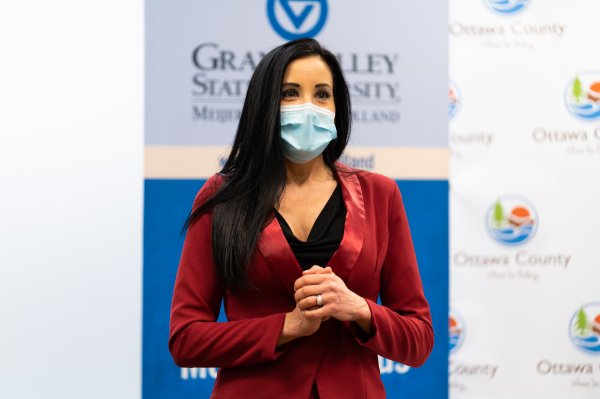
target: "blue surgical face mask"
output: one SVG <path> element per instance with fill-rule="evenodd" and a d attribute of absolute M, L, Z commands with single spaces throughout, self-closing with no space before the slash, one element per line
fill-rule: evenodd
<path fill-rule="evenodd" d="M 335 116 L 334 112 L 324 108 L 316 106 L 311 103 L 305 103 L 298 105 L 280 106 L 281 135 L 283 142 L 284 150 L 284 154 L 287 159 L 295 163 L 305 163 L 315 158 L 322 153 L 329 143 L 337 137 L 337 132 L 334 121 Z"/>

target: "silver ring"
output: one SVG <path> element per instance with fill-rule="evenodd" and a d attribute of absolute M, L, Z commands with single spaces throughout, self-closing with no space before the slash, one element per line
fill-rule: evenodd
<path fill-rule="evenodd" d="M 322 295 L 321 294 L 317 294 L 319 295 L 316 295 L 317 305 L 318 307 L 322 307 L 323 305 Z"/>

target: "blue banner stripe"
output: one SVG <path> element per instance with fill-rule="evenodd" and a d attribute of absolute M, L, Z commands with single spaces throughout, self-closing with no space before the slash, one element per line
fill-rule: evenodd
<path fill-rule="evenodd" d="M 168 350 L 168 327 L 172 291 L 184 237 L 180 233 L 194 197 L 204 181 L 196 180 L 146 179 L 145 185 L 143 302 L 142 379 L 142 399 L 209 398 L 214 379 L 210 375 L 210 370 L 192 370 L 182 375 L 181 369 L 175 365 Z M 401 180 L 398 184 L 402 193 L 411 229 L 425 291 L 433 315 L 435 335 L 435 347 L 429 359 L 423 367 L 401 374 L 405 370 L 401 365 L 382 360 L 384 368 L 382 376 L 389 398 L 447 399 L 448 348 L 448 184 L 446 180 L 427 181 Z"/>

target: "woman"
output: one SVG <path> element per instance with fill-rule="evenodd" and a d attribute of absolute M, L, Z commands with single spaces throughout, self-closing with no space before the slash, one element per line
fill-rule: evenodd
<path fill-rule="evenodd" d="M 220 367 L 212 398 L 382 398 L 386 395 L 380 377 L 377 354 L 414 367 L 423 364 L 433 347 L 431 316 L 423 291 L 401 195 L 395 182 L 379 174 L 350 169 L 337 161 L 349 140 L 351 109 L 347 85 L 335 56 L 311 39 L 299 39 L 276 48 L 263 57 L 251 78 L 232 150 L 222 172 L 211 177 L 198 193 L 186 225 L 187 231 L 173 295 L 169 347 L 176 364 L 183 367 Z M 228 321 L 216 323 L 222 298 Z M 382 305 L 375 303 L 379 294 Z"/>

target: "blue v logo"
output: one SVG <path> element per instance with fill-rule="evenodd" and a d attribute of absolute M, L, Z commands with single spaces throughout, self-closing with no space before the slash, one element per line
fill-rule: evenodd
<path fill-rule="evenodd" d="M 314 37 L 321 31 L 326 21 L 328 12 L 328 7 L 327 0 L 267 0 L 267 14 L 270 22 L 274 30 L 284 39 L 289 40 L 306 37 Z"/>
<path fill-rule="evenodd" d="M 280 3 L 288 16 L 296 28 L 296 29 L 300 29 L 306 18 L 314 8 L 314 4 L 308 3 L 302 0 L 280 0 Z M 295 7 L 300 13 L 297 15 L 291 4 L 292 2 L 300 5 L 300 7 Z"/>

